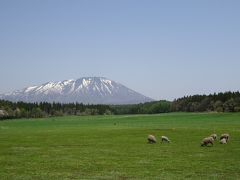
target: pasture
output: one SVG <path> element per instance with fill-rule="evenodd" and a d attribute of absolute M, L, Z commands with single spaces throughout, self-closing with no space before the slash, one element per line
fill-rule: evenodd
<path fill-rule="evenodd" d="M 170 113 L 168 114 L 151 115 L 111 116 L 79 116 L 61 117 L 41 119 L 27 119 L 0 121 L 0 179 L 28 180 L 29 179 L 240 179 L 240 113 Z M 220 146 L 219 141 L 215 142 L 213 147 L 200 147 L 200 143 L 203 138 L 213 133 L 220 134 L 226 132 L 230 134 L 230 140 L 228 144 Z M 156 144 L 147 144 L 147 134 L 154 134 L 158 141 Z M 160 135 L 167 135 L 170 139 L 172 143 L 160 143 Z"/>

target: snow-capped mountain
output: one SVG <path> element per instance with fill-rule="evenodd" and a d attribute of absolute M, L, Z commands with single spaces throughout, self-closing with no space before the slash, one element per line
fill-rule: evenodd
<path fill-rule="evenodd" d="M 153 99 L 149 98 L 134 91 L 118 83 L 103 77 L 85 77 L 75 80 L 74 79 L 56 82 L 50 82 L 43 84 L 39 86 L 33 86 L 25 88 L 22 90 L 15 91 L 12 93 L 0 95 L 0 99 L 11 100 L 9 101 L 40 102 L 59 102 L 63 103 L 76 102 L 87 104 L 132 104 L 153 101 Z"/>

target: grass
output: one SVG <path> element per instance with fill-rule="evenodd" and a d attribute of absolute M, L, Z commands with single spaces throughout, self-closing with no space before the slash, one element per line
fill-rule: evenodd
<path fill-rule="evenodd" d="M 128 116 L 97 116 L 75 117 L 66 117 L 42 119 L 29 119 L 0 121 L 0 179 L 15 179 L 13 180 L 28 179 L 240 179 L 240 113 L 169 113 L 171 114 Z M 226 132 L 230 134 L 230 142 L 226 145 L 221 145 L 217 142 L 211 147 L 200 147 L 200 140 L 214 132 L 218 134 Z M 146 139 L 148 134 L 154 134 L 159 141 L 155 144 L 148 144 Z M 161 135 L 166 135 L 171 139 L 172 143 L 160 143 L 159 139 Z"/>

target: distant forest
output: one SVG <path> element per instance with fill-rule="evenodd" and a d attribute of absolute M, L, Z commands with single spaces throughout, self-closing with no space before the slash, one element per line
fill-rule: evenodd
<path fill-rule="evenodd" d="M 0 119 L 27 118 L 36 118 L 56 116 L 75 115 L 109 115 L 116 114 L 114 115 L 129 114 L 151 114 L 173 112 L 236 112 L 240 112 L 240 95 L 239 91 L 235 92 L 216 93 L 208 95 L 198 95 L 188 96 L 174 100 L 172 102 L 163 100 L 145 103 L 130 105 L 86 105 L 79 103 L 70 103 L 66 104 L 56 103 L 48 103 L 46 102 L 36 103 L 12 102 L 3 100 L 0 100 Z"/>
<path fill-rule="evenodd" d="M 240 92 L 238 91 L 234 92 L 216 93 L 208 95 L 198 95 L 188 96 L 174 100 L 171 104 L 171 111 L 174 112 L 180 112 L 178 111 L 187 112 L 203 112 L 207 111 L 224 112 L 240 112 Z"/>

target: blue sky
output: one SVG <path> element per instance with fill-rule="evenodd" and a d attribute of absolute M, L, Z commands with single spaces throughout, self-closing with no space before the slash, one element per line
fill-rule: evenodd
<path fill-rule="evenodd" d="M 185 95 L 204 94 L 229 90 L 233 91 L 240 90 L 239 80 L 240 74 L 240 1 L 228 0 L 200 0 L 196 1 L 188 0 L 177 1 L 151 0 L 73 0 L 69 1 L 57 0 L 46 1 L 42 0 L 35 1 L 29 0 L 0 0 L 0 93 L 8 92 L 32 85 L 36 85 L 50 81 L 55 81 L 90 76 L 104 76 L 121 83 L 147 96 L 157 99 L 166 99 L 171 100 Z"/>

